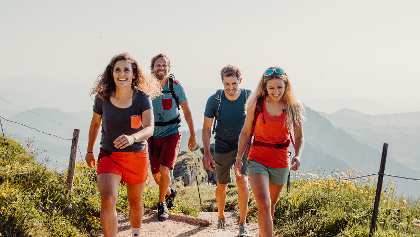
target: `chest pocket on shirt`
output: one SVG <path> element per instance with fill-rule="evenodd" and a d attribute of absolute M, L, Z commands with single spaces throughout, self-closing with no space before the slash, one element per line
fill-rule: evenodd
<path fill-rule="evenodd" d="M 170 110 L 172 107 L 172 98 L 162 98 L 162 105 L 164 110 Z"/>

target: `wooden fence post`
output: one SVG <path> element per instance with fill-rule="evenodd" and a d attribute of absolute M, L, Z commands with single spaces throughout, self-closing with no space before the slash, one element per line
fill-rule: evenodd
<path fill-rule="evenodd" d="M 73 182 L 75 170 L 76 157 L 77 151 L 78 142 L 80 130 L 78 129 L 74 129 L 73 137 L 72 142 L 71 152 L 70 157 L 68 170 L 67 183 L 69 191 L 72 191 Z"/>
<path fill-rule="evenodd" d="M 384 143 L 379 172 L 378 173 L 378 179 L 376 193 L 374 205 L 374 209 L 373 211 L 371 223 L 369 236 L 373 236 L 373 233 L 376 227 L 376 224 L 379 206 L 380 202 L 380 198 L 383 180 L 384 173 L 386 160 L 388 145 L 387 143 Z"/>

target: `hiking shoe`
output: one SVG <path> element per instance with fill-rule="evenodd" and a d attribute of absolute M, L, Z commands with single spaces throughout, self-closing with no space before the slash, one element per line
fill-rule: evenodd
<path fill-rule="evenodd" d="M 164 221 L 169 217 L 168 210 L 165 203 L 158 203 L 158 220 L 160 221 Z"/>
<path fill-rule="evenodd" d="M 217 229 L 221 229 L 226 230 L 226 220 L 224 219 L 218 219 Z"/>
<path fill-rule="evenodd" d="M 174 207 L 175 207 L 174 199 L 175 199 L 177 192 L 177 190 L 173 188 L 171 188 L 171 194 L 169 195 L 165 195 L 166 205 L 167 203 L 167 208 L 170 209 Z"/>
<path fill-rule="evenodd" d="M 250 236 L 249 231 L 248 233 L 248 229 L 245 223 L 241 223 L 239 226 L 239 236 Z"/>

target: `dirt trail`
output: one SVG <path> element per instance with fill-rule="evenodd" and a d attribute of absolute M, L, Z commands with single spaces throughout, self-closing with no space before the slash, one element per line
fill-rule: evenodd
<path fill-rule="evenodd" d="M 225 213 L 227 225 L 227 230 L 222 230 L 216 229 L 218 216 L 217 212 L 204 212 L 200 213 L 198 218 L 171 214 L 168 220 L 162 222 L 157 220 L 157 211 L 147 210 L 144 215 L 141 233 L 141 237 L 186 237 L 190 236 L 199 237 L 209 236 L 216 237 L 229 237 L 238 236 L 238 217 L 233 213 L 229 212 Z M 121 215 L 119 218 L 118 237 L 131 237 L 131 231 L 128 216 Z M 258 223 L 248 223 L 247 225 L 251 236 L 258 236 Z M 207 221 L 210 225 L 208 226 L 203 226 Z"/>

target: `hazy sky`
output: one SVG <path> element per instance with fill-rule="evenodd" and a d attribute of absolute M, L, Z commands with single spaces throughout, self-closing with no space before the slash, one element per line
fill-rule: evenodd
<path fill-rule="evenodd" d="M 288 74 L 296 93 L 300 99 L 317 98 L 365 98 L 391 104 L 420 103 L 420 97 L 417 92 L 420 87 L 420 1 L 357 1 L 323 1 L 200 1 L 194 0 L 180 1 L 1 1 L 0 6 L 0 73 L 15 76 L 36 74 L 59 80 L 73 80 L 89 84 L 102 72 L 113 55 L 128 51 L 147 71 L 153 55 L 163 52 L 171 58 L 172 71 L 181 82 L 191 87 L 220 87 L 219 71 L 224 65 L 231 64 L 240 67 L 243 73 L 243 87 L 254 89 L 266 67 L 277 65 L 283 67 Z"/>

